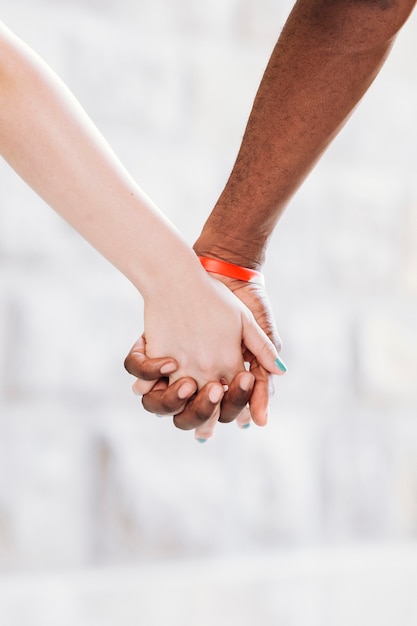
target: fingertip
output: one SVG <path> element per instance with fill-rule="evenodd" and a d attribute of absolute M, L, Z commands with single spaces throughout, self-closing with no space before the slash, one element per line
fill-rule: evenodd
<path fill-rule="evenodd" d="M 177 365 L 174 361 L 170 361 L 166 363 L 165 363 L 161 366 L 159 371 L 161 375 L 167 375 L 172 373 L 176 371 L 177 369 Z"/>
<path fill-rule="evenodd" d="M 138 379 L 135 382 L 132 386 L 132 390 L 135 395 L 140 397 L 144 395 L 153 389 L 154 386 L 156 381 L 146 381 Z"/>
<path fill-rule="evenodd" d="M 241 412 L 237 418 L 236 422 L 239 429 L 243 429 L 244 430 L 249 429 L 251 425 L 252 417 L 248 406 L 246 406 Z"/>
<path fill-rule="evenodd" d="M 278 375 L 284 375 L 287 371 L 288 368 L 280 357 L 279 355 L 278 355 L 275 360 L 275 364 L 278 369 L 279 370 Z"/>
<path fill-rule="evenodd" d="M 198 442 L 201 438 L 201 440 L 205 440 L 204 442 L 213 437 L 215 429 L 220 413 L 220 406 L 217 406 L 214 411 L 210 418 L 203 424 L 195 429 L 195 438 Z"/>
<path fill-rule="evenodd" d="M 124 367 L 129 374 L 136 375 L 136 372 L 138 364 L 142 365 L 146 358 L 145 355 L 144 350 L 139 347 L 134 347 L 138 344 L 135 344 L 132 348 L 129 353 L 124 360 Z"/>
<path fill-rule="evenodd" d="M 197 386 L 195 382 L 186 381 L 182 383 L 178 389 L 177 394 L 179 399 L 184 400 L 191 397 L 197 390 Z"/>
<path fill-rule="evenodd" d="M 268 413 L 266 410 L 265 412 L 261 411 L 259 412 L 253 412 L 252 417 L 253 421 L 256 425 L 260 427 L 264 427 L 267 425 L 268 421 Z"/>
<path fill-rule="evenodd" d="M 205 431 L 201 433 L 197 431 L 195 431 L 194 435 L 194 439 L 196 442 L 201 444 L 206 443 L 212 438 L 214 434 L 214 430 L 210 431 L 211 432 Z"/>
<path fill-rule="evenodd" d="M 211 439 L 214 433 L 214 426 L 210 426 L 212 425 L 207 423 L 203 427 L 199 427 L 195 429 L 194 437 L 196 441 L 200 443 L 204 443 L 210 439 Z"/>
<path fill-rule="evenodd" d="M 268 346 L 266 349 L 264 354 L 260 354 L 257 358 L 259 364 L 263 366 L 265 370 L 271 374 L 279 376 L 283 376 L 288 370 L 287 366 L 282 359 L 277 353 L 274 347 Z"/>
<path fill-rule="evenodd" d="M 224 395 L 225 391 L 222 385 L 218 384 L 214 384 L 209 388 L 208 395 L 210 402 L 214 404 L 218 404 L 220 402 Z"/>
<path fill-rule="evenodd" d="M 253 374 L 251 372 L 247 371 L 242 373 L 239 378 L 239 387 L 242 391 L 247 392 L 248 392 L 252 390 L 255 382 L 255 378 Z"/>
<path fill-rule="evenodd" d="M 247 324 L 243 326 L 243 340 L 246 347 L 266 370 L 272 374 L 281 375 L 287 371 L 287 367 L 279 356 L 275 345 L 261 327 L 254 321 L 252 322 L 247 320 Z"/>

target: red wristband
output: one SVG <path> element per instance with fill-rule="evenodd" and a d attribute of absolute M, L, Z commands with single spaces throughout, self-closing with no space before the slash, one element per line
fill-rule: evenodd
<path fill-rule="evenodd" d="M 257 284 L 264 286 L 265 284 L 263 275 L 261 272 L 216 259 L 203 257 L 199 257 L 201 263 L 206 271 L 222 275 L 247 282 Z"/>

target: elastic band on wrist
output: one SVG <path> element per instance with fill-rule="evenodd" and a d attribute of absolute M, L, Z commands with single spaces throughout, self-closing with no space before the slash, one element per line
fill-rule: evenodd
<path fill-rule="evenodd" d="M 222 275 L 247 282 L 257 284 L 264 286 L 265 284 L 264 277 L 261 272 L 223 261 L 216 259 L 203 257 L 199 257 L 201 263 L 206 271 Z"/>

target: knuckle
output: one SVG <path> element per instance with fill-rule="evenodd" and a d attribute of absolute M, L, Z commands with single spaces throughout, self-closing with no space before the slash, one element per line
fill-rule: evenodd
<path fill-rule="evenodd" d="M 153 372 L 149 370 L 141 354 L 132 352 L 127 355 L 124 361 L 124 366 L 126 370 L 129 374 L 133 375 L 142 380 L 148 381 L 155 379 Z"/>
<path fill-rule="evenodd" d="M 182 430 L 192 430 L 195 426 L 191 424 L 190 423 L 185 417 L 182 413 L 178 415 L 174 416 L 173 421 L 174 426 L 179 429 Z"/>
<path fill-rule="evenodd" d="M 129 374 L 133 374 L 132 369 L 132 358 L 130 352 L 126 357 L 124 361 L 124 367 Z"/>
<path fill-rule="evenodd" d="M 194 414 L 195 420 L 199 422 L 200 423 L 204 423 L 211 417 L 213 410 L 211 406 L 210 409 L 198 406 L 194 408 L 193 412 Z"/>
<path fill-rule="evenodd" d="M 160 412 L 158 409 L 158 412 L 168 414 L 173 413 L 173 412 L 177 407 L 175 406 L 175 402 L 172 398 L 163 396 L 161 397 L 160 408 Z"/>
<path fill-rule="evenodd" d="M 251 394 L 250 391 L 245 391 L 239 387 L 231 389 L 228 393 L 223 404 L 226 410 L 231 411 L 242 410 L 247 403 L 249 398 Z"/>
<path fill-rule="evenodd" d="M 141 401 L 143 407 L 147 412 L 152 413 L 156 412 L 155 409 L 147 396 L 148 395 L 143 395 Z"/>
<path fill-rule="evenodd" d="M 221 414 L 219 417 L 219 422 L 224 423 L 229 423 L 235 420 L 237 416 L 237 414 L 236 413 L 232 413 L 228 411 L 224 413 L 223 410 Z"/>

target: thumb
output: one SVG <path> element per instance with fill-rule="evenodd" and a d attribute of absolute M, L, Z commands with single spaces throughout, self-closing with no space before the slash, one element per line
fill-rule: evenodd
<path fill-rule="evenodd" d="M 176 361 L 170 357 L 152 358 L 146 356 L 146 343 L 143 334 L 136 342 L 131 349 L 124 362 L 125 369 L 131 374 L 142 381 L 156 381 L 160 378 L 171 374 L 178 369 L 178 365 Z M 153 387 L 152 384 L 149 389 Z"/>
<path fill-rule="evenodd" d="M 265 333 L 256 322 L 253 316 L 242 314 L 242 336 L 243 342 L 246 347 L 263 367 L 272 374 L 282 375 L 287 371 L 287 367 L 279 356 L 275 346 Z"/>

